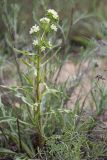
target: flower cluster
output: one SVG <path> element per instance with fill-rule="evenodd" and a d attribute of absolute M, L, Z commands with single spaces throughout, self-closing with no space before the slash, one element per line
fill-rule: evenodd
<path fill-rule="evenodd" d="M 45 46 L 41 46 L 40 50 L 41 48 L 41 52 L 45 51 L 46 47 Z"/>
<path fill-rule="evenodd" d="M 51 30 L 52 30 L 56 32 L 57 30 L 57 29 L 56 25 L 53 24 L 50 26 Z"/>
<path fill-rule="evenodd" d="M 58 20 L 59 17 L 57 13 L 54 9 L 49 9 L 47 12 L 49 16 L 51 16 L 53 19 Z"/>
<path fill-rule="evenodd" d="M 46 17 L 41 18 L 40 21 L 39 25 L 37 26 L 35 23 L 34 27 L 33 25 L 29 32 L 31 34 L 37 33 L 36 34 L 36 40 L 33 40 L 33 44 L 35 47 L 40 49 L 42 53 L 43 52 L 48 48 L 51 49 L 52 47 L 52 45 L 50 41 L 47 41 L 46 37 L 47 33 L 54 32 L 52 31 L 56 32 L 57 30 L 57 23 L 59 19 L 59 17 L 56 11 L 52 9 L 49 9 L 47 12 Z M 45 40 L 44 38 L 45 36 Z M 40 34 L 37 34 L 38 33 Z"/>
<path fill-rule="evenodd" d="M 34 40 L 33 43 L 34 46 L 38 46 L 39 43 L 38 40 Z"/>
<path fill-rule="evenodd" d="M 38 27 L 35 23 L 34 27 L 33 25 L 29 32 L 31 34 L 39 32 L 40 30 L 39 25 Z"/>
<path fill-rule="evenodd" d="M 40 19 L 41 24 L 42 23 L 46 23 L 49 24 L 50 23 L 50 19 L 46 17 L 44 17 Z"/>

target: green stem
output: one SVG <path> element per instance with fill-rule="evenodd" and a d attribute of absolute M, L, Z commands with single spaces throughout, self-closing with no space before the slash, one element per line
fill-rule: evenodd
<path fill-rule="evenodd" d="M 42 132 L 41 115 L 40 104 L 41 100 L 40 91 L 40 63 L 41 65 L 40 60 L 40 49 L 38 49 L 38 53 L 36 66 L 37 70 L 36 83 L 36 97 L 35 97 L 37 105 L 37 109 L 35 114 L 35 118 L 37 122 L 35 123 L 37 123 L 37 127 L 38 141 L 38 147 L 40 147 L 40 149 L 43 145 L 44 140 L 43 139 Z"/>
<path fill-rule="evenodd" d="M 35 96 L 37 105 L 37 110 L 36 114 L 38 118 L 38 126 L 40 129 L 41 131 L 41 122 L 40 118 L 41 120 L 40 115 L 40 50 L 38 50 L 37 63 L 36 62 L 37 67 L 36 65 L 37 69 L 37 73 L 36 84 L 36 98 Z"/>

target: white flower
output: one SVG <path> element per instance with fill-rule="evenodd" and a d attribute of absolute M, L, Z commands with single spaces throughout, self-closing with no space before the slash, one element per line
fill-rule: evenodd
<path fill-rule="evenodd" d="M 49 40 L 49 48 L 51 49 L 52 48 L 52 44 Z"/>
<path fill-rule="evenodd" d="M 45 17 L 44 17 L 40 19 L 40 22 L 49 24 L 50 20 L 49 18 Z"/>
<path fill-rule="evenodd" d="M 44 46 L 42 46 L 41 49 L 42 52 L 45 51 L 46 47 Z"/>
<path fill-rule="evenodd" d="M 50 27 L 52 30 L 56 32 L 57 30 L 57 28 L 53 23 Z"/>
<path fill-rule="evenodd" d="M 55 20 L 58 20 L 58 16 L 59 17 L 57 13 L 54 9 L 50 9 L 47 11 L 49 15 L 50 14 Z"/>
<path fill-rule="evenodd" d="M 39 32 L 40 29 L 38 25 L 37 27 L 36 23 L 34 26 L 32 26 L 29 32 L 31 34 Z"/>
<path fill-rule="evenodd" d="M 33 43 L 34 46 L 38 46 L 39 42 L 38 44 L 38 40 L 34 40 Z"/>

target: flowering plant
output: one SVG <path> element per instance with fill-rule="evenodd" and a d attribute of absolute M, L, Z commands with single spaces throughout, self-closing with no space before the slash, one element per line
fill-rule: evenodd
<path fill-rule="evenodd" d="M 45 50 L 49 48 L 49 50 L 52 46 L 52 45 L 50 41 L 46 39 L 46 35 L 51 32 L 56 32 L 57 30 L 57 24 L 59 19 L 58 15 L 56 11 L 52 9 L 49 9 L 46 14 L 46 17 L 41 18 L 39 22 L 39 25 L 36 25 L 36 24 L 33 26 L 31 28 L 29 32 L 30 34 L 34 36 L 33 44 L 35 48 L 37 48 L 42 52 L 46 51 Z"/>
<path fill-rule="evenodd" d="M 41 118 L 41 101 L 42 97 L 40 89 L 41 77 L 41 53 L 45 52 L 47 49 L 51 49 L 52 48 L 52 44 L 48 37 L 49 37 L 48 34 L 52 34 L 52 33 L 57 31 L 57 26 L 59 19 L 59 17 L 56 11 L 52 9 L 50 9 L 46 11 L 46 16 L 40 19 L 38 25 L 36 24 L 33 26 L 31 28 L 29 32 L 33 37 L 33 45 L 35 50 L 36 48 L 36 56 L 34 56 L 34 68 L 36 68 L 36 74 L 34 78 L 34 87 L 33 85 L 35 101 L 36 106 L 34 110 L 35 112 L 34 119 L 36 119 L 36 129 L 38 130 L 39 140 L 40 140 L 38 146 L 41 147 L 43 143 L 42 125 Z"/>

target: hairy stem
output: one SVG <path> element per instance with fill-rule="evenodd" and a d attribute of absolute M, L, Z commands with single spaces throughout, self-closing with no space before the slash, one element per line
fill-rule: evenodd
<path fill-rule="evenodd" d="M 40 89 L 40 63 L 41 65 L 40 60 L 40 50 L 39 48 L 38 53 L 36 65 L 37 70 L 36 83 L 36 97 L 35 97 L 37 105 L 37 109 L 35 114 L 35 118 L 37 122 L 36 121 L 37 125 L 36 127 L 37 127 L 38 141 L 38 147 L 41 148 L 42 148 L 44 140 L 43 139 L 42 133 L 41 118 L 40 101 L 41 103 Z"/>

